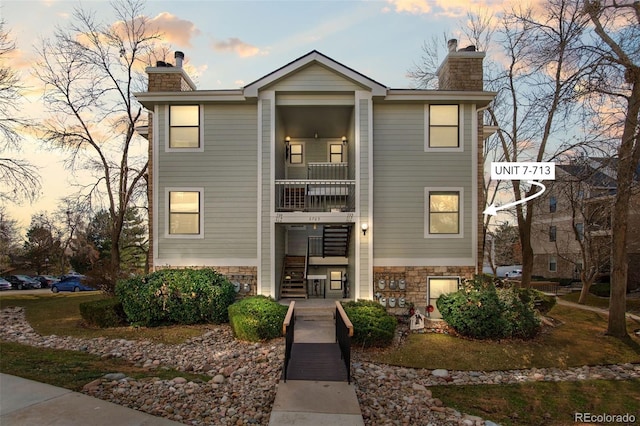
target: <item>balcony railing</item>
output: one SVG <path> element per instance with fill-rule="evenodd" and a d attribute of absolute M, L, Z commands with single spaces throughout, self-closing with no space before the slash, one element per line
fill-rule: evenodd
<path fill-rule="evenodd" d="M 348 163 L 328 163 L 308 163 L 307 179 L 336 180 L 344 180 L 348 179 Z"/>
<path fill-rule="evenodd" d="M 275 180 L 276 211 L 281 212 L 294 212 L 298 211 L 305 212 L 355 212 L 355 180 L 334 180 L 325 179 L 321 180 Z"/>

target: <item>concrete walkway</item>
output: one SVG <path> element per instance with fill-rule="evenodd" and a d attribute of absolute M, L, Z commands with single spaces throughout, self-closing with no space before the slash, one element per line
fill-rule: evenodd
<path fill-rule="evenodd" d="M 158 417 L 62 388 L 57 387 L 10 375 L 0 373 L 0 426 L 23 426 L 27 425 L 50 426 L 83 426 L 87 425 L 98 426 L 169 426 L 182 424 Z"/>
<path fill-rule="evenodd" d="M 589 306 L 567 301 L 563 299 L 556 298 L 558 305 L 567 306 L 579 309 L 591 311 L 601 313 L 607 315 L 609 314 L 609 310 L 604 308 Z M 640 316 L 627 312 L 626 314 L 627 318 L 630 318 L 636 321 L 640 322 Z"/>
<path fill-rule="evenodd" d="M 362 416 L 354 385 L 346 382 L 328 381 L 289 380 L 285 383 L 282 379 L 277 386 L 277 391 L 269 422 L 269 426 L 315 426 L 319 425 L 346 426 L 365 426 Z M 308 301 L 312 303 L 296 303 L 296 316 L 294 332 L 294 343 L 332 343 L 336 342 L 334 318 L 335 302 L 329 301 Z"/>

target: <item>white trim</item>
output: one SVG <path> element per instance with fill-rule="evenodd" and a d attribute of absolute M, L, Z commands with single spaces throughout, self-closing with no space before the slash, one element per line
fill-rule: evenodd
<path fill-rule="evenodd" d="M 181 153 L 204 152 L 204 147 L 205 143 L 204 138 L 204 104 L 189 104 L 189 105 L 198 105 L 199 123 L 199 148 L 174 148 L 170 147 L 170 125 L 169 121 L 170 117 L 170 107 L 175 105 L 167 104 L 165 107 L 165 152 L 172 153 Z M 176 106 L 188 106 L 180 104 Z"/>
<path fill-rule="evenodd" d="M 276 108 L 275 101 L 276 96 L 274 91 L 266 91 L 261 94 L 261 99 L 270 99 L 270 139 L 269 143 L 270 175 L 269 187 L 270 201 L 270 213 L 275 212 L 275 151 L 275 146 L 276 142 L 275 133 L 275 112 Z M 269 295 L 275 299 L 278 300 L 276 277 L 276 271 L 275 254 L 276 252 L 275 223 L 270 219 L 270 251 L 269 255 L 270 263 L 270 286 Z"/>
<path fill-rule="evenodd" d="M 165 208 L 165 227 L 164 238 L 169 239 L 204 239 L 205 235 L 204 224 L 205 223 L 204 218 L 205 215 L 204 210 L 204 187 L 165 187 L 164 190 L 165 198 L 164 202 Z M 170 213 L 169 208 L 169 196 L 170 192 L 199 192 L 199 220 L 200 234 L 169 234 L 169 217 Z"/>
<path fill-rule="evenodd" d="M 408 267 L 413 266 L 417 267 L 440 266 L 458 267 L 467 266 L 475 266 L 475 262 L 473 258 L 470 257 L 464 258 L 391 258 L 373 258 L 373 266 L 378 267 Z"/>
<path fill-rule="evenodd" d="M 440 239 L 447 238 L 464 238 L 464 204 L 465 200 L 463 187 L 424 187 L 424 199 L 423 203 L 424 209 L 424 216 L 423 220 L 424 228 L 424 239 L 430 238 Z M 458 215 L 459 225 L 459 232 L 455 234 L 433 234 L 429 232 L 429 192 L 459 192 L 459 211 Z"/>
<path fill-rule="evenodd" d="M 373 119 L 373 103 L 371 95 L 368 93 L 368 107 L 369 111 L 368 120 L 368 133 L 369 137 L 368 142 L 368 174 L 369 178 L 368 185 L 368 207 L 369 227 L 368 274 L 367 288 L 369 289 L 368 293 L 366 296 L 368 300 L 373 300 L 373 296 L 374 292 L 373 287 L 373 267 L 374 245 L 374 212 L 373 208 L 374 188 L 373 161 L 374 157 L 373 149 L 374 132 Z"/>
<path fill-rule="evenodd" d="M 262 139 L 262 102 L 258 99 L 257 108 L 257 188 L 257 249 L 256 256 L 258 260 L 257 264 L 256 291 L 258 295 L 262 294 L 262 281 L 261 277 L 262 269 L 262 262 L 260 261 L 262 257 L 262 216 L 263 212 L 262 199 L 262 194 L 263 190 L 262 185 L 263 182 L 262 177 L 262 156 L 263 152 Z"/>
<path fill-rule="evenodd" d="M 160 209 L 159 208 L 159 191 L 158 185 L 159 179 L 158 175 L 159 167 L 159 113 L 159 106 L 155 104 L 152 119 L 152 177 L 151 182 L 153 206 L 152 212 L 153 218 L 153 236 L 152 259 L 153 269 L 158 265 L 157 261 L 159 253 L 159 239 L 158 226 L 159 222 L 158 218 Z"/>
<path fill-rule="evenodd" d="M 447 104 L 424 104 L 424 152 L 439 152 L 443 153 L 458 152 L 464 152 L 464 104 L 458 103 L 451 103 Z M 429 147 L 430 119 L 429 109 L 431 105 L 437 106 L 442 105 L 458 105 L 458 147 Z"/>
<path fill-rule="evenodd" d="M 472 256 L 474 259 L 476 266 L 476 274 L 482 271 L 478 271 L 478 257 L 479 245 L 478 232 L 479 228 L 478 211 L 479 206 L 478 205 L 479 198 L 478 189 L 479 184 L 478 169 L 478 122 L 477 118 L 478 112 L 475 104 L 471 104 L 471 164 L 472 176 L 471 199 L 471 225 L 472 233 L 471 237 L 472 245 Z"/>
<path fill-rule="evenodd" d="M 354 93 L 354 128 L 355 150 L 354 148 L 355 158 L 354 164 L 355 172 L 355 203 L 356 229 L 354 230 L 358 238 L 354 241 L 355 247 L 354 275 L 353 279 L 354 289 L 354 300 L 361 298 L 360 293 L 360 278 L 361 272 L 360 268 L 361 244 L 362 239 L 361 230 L 362 219 L 360 216 L 360 203 L 361 157 L 361 139 L 360 116 L 360 91 Z"/>
<path fill-rule="evenodd" d="M 222 267 L 226 266 L 231 267 L 240 266 L 255 267 L 259 265 L 259 260 L 254 258 L 162 258 L 158 260 L 159 264 L 156 266 L 182 267 L 195 266 L 193 267 L 202 266 L 210 266 L 214 267 L 218 266 Z"/>

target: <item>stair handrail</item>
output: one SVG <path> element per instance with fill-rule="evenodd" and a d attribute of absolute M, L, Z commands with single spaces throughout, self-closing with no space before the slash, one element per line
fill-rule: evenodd
<path fill-rule="evenodd" d="M 340 301 L 335 301 L 336 307 L 335 323 L 336 339 L 339 345 L 341 353 L 341 357 L 344 361 L 345 367 L 346 367 L 348 383 L 350 384 L 351 370 L 351 354 L 350 356 L 351 348 L 351 337 L 353 336 L 354 330 L 353 325 L 343 308 Z"/>
<path fill-rule="evenodd" d="M 289 362 L 291 357 L 291 353 L 294 340 L 295 317 L 294 313 L 295 307 L 295 301 L 291 301 L 288 309 L 287 313 L 283 322 L 283 334 L 285 337 L 285 353 L 283 375 L 285 384 L 287 379 L 287 373 Z"/>

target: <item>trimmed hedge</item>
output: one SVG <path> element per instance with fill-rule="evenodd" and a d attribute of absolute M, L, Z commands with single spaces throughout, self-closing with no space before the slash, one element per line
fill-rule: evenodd
<path fill-rule="evenodd" d="M 116 287 L 116 294 L 121 301 L 125 312 L 130 323 L 135 325 L 152 326 L 172 324 L 221 323 L 228 321 L 228 308 L 235 300 L 236 295 L 232 284 L 222 275 L 212 269 L 165 269 L 147 275 L 119 281 Z"/>
<path fill-rule="evenodd" d="M 589 292 L 597 296 L 602 297 L 610 297 L 610 284 L 608 283 L 596 283 L 598 284 L 594 284 L 590 287 Z"/>
<path fill-rule="evenodd" d="M 397 319 L 388 313 L 384 307 L 375 301 L 361 300 L 342 303 L 345 312 L 351 321 L 354 327 L 354 334 L 352 338 L 353 342 L 364 347 L 380 347 L 389 346 L 393 341 L 397 324 Z"/>
<path fill-rule="evenodd" d="M 236 338 L 243 340 L 255 342 L 269 340 L 278 337 L 282 335 L 282 327 L 288 308 L 287 306 L 281 305 L 272 299 L 261 295 L 243 299 L 234 303 L 228 308 L 229 322 Z"/>
<path fill-rule="evenodd" d="M 524 338 L 530 338 L 536 335 L 539 330 L 540 324 L 534 305 L 536 294 L 531 290 L 523 290 L 512 288 L 496 288 L 494 281 L 481 276 L 477 276 L 472 280 L 466 280 L 463 289 L 457 292 L 441 296 L 437 302 L 437 306 L 445 321 L 459 333 L 463 335 L 479 339 Z"/>
<path fill-rule="evenodd" d="M 84 302 L 79 305 L 79 309 L 82 317 L 88 324 L 104 328 L 123 326 L 127 324 L 126 315 L 120 301 L 116 298 L 111 298 L 92 301 Z"/>

